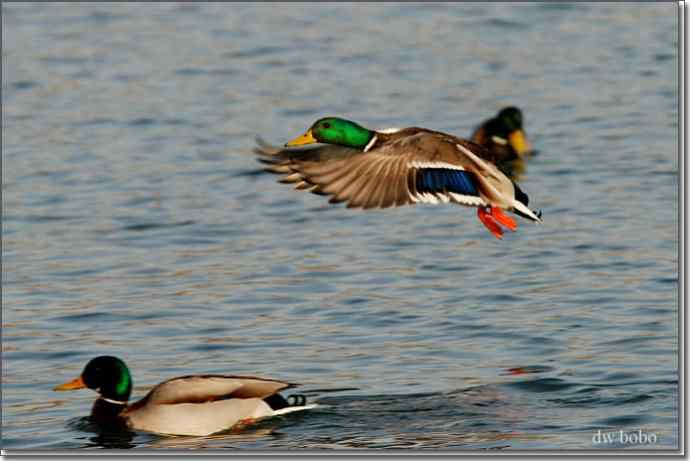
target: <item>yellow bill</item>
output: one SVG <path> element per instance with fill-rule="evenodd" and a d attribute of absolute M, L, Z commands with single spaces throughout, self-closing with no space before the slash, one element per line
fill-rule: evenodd
<path fill-rule="evenodd" d="M 56 391 L 61 391 L 74 390 L 79 389 L 87 387 L 86 386 L 81 377 L 76 378 L 73 380 L 55 387 L 53 390 Z"/>
<path fill-rule="evenodd" d="M 518 155 L 521 157 L 532 150 L 532 147 L 529 142 L 528 142 L 524 133 L 522 130 L 516 130 L 509 134 L 508 138 L 509 143 Z"/>
<path fill-rule="evenodd" d="M 310 129 L 302 135 L 292 140 L 285 144 L 286 147 L 290 147 L 316 143 L 317 141 L 313 136 L 311 129 Z"/>

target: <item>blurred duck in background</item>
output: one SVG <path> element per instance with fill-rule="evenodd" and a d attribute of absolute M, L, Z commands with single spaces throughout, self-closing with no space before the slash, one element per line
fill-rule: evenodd
<path fill-rule="evenodd" d="M 535 152 L 528 140 L 523 127 L 523 113 L 518 107 L 510 106 L 500 110 L 496 116 L 481 123 L 475 130 L 470 139 L 474 142 L 485 147 L 490 155 L 487 159 L 495 164 L 512 179 L 517 179 L 525 170 L 525 159 Z"/>
<path fill-rule="evenodd" d="M 501 109 L 496 116 L 483 122 L 476 128 L 471 137 L 471 140 L 487 148 L 495 158 L 489 159 L 495 162 L 502 161 L 507 161 L 524 158 L 532 152 L 532 147 L 527 138 L 523 126 L 523 116 L 522 112 L 519 108 L 511 106 Z"/>

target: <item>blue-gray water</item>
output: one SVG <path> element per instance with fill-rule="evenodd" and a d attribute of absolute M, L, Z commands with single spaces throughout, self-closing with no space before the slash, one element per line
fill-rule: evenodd
<path fill-rule="evenodd" d="M 677 8 L 674 4 L 304 4 L 184 4 L 2 4 L 2 154 L 3 448 L 49 449 L 87 447 L 191 447 L 272 449 L 381 447 L 546 449 L 675 448 L 678 444 L 678 145 Z M 318 116 L 339 115 L 372 127 L 417 125 L 468 136 L 475 125 L 509 103 L 524 109 L 528 136 L 539 151 L 519 180 L 533 207 L 543 209 L 545 224 L 539 226 L 520 220 L 519 231 L 498 242 L 477 220 L 475 210 L 456 206 L 422 206 L 364 212 L 328 204 L 323 197 L 297 192 L 258 171 L 250 152 L 257 134 L 278 145 L 303 132 Z M 52 387 L 76 376 L 91 356 L 108 353 L 123 357 L 133 370 L 136 397 L 161 380 L 182 374 L 211 372 L 261 375 L 303 383 L 302 391 L 322 406 L 311 412 L 268 420 L 252 428 L 204 438 L 104 434 L 86 422 L 94 392 L 53 393 Z M 592 444 L 596 430 L 654 433 L 654 445 Z"/>

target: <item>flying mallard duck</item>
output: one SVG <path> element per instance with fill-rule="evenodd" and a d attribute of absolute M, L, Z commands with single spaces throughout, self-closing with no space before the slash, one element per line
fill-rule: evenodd
<path fill-rule="evenodd" d="M 523 128 L 523 115 L 519 108 L 513 106 L 504 108 L 493 118 L 484 121 L 481 125 L 476 128 L 471 137 L 472 141 L 485 147 L 491 155 L 486 159 L 495 163 L 510 161 L 523 158 L 533 150 L 527 138 Z"/>
<path fill-rule="evenodd" d="M 286 144 L 287 149 L 276 149 L 262 143 L 255 151 L 271 172 L 285 174 L 281 182 L 294 183 L 297 189 L 305 189 L 317 194 L 331 196 L 330 203 L 346 202 L 349 208 L 382 208 L 419 203 L 456 203 L 461 205 L 477 207 L 479 220 L 499 239 L 504 235 L 501 225 L 515 232 L 518 223 L 501 211 L 507 210 L 535 222 L 542 222 L 540 216 L 528 208 L 528 196 L 492 163 L 483 159 L 490 155 L 481 145 L 444 133 L 415 127 L 396 130 L 374 131 L 342 118 L 328 117 L 316 121 L 307 132 Z M 317 148 L 290 148 L 314 143 L 330 144 Z"/>
<path fill-rule="evenodd" d="M 519 108 L 511 106 L 500 110 L 496 116 L 481 123 L 473 132 L 470 140 L 487 148 L 483 151 L 475 153 L 483 159 L 493 163 L 512 180 L 517 180 L 525 169 L 524 159 L 534 151 L 523 129 L 523 115 Z M 338 146 L 322 145 L 310 155 L 315 156 L 321 161 L 338 156 L 341 151 Z M 276 147 L 270 145 L 258 138 L 261 150 L 267 152 L 277 152 Z M 378 131 L 385 133 L 391 133 L 401 130 L 397 128 L 387 128 Z"/>
<path fill-rule="evenodd" d="M 104 426 L 142 430 L 163 434 L 186 435 L 208 435 L 225 430 L 239 423 L 247 423 L 257 419 L 312 408 L 305 405 L 306 399 L 301 395 L 292 395 L 285 399 L 278 392 L 297 385 L 275 380 L 250 377 L 216 375 L 193 375 L 174 378 L 158 384 L 141 401 L 127 405 L 132 387 L 132 379 L 128 368 L 121 359 L 111 356 L 100 356 L 90 360 L 79 377 L 53 389 L 59 391 L 89 388 L 101 394 L 92 407 L 91 420 Z"/>

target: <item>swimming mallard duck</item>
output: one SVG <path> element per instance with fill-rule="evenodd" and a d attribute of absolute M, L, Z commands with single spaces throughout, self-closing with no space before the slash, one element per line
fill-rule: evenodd
<path fill-rule="evenodd" d="M 485 160 L 490 154 L 480 145 L 451 135 L 423 128 L 413 127 L 396 130 L 376 131 L 365 128 L 351 121 L 333 117 L 317 120 L 306 133 L 285 144 L 288 149 L 275 149 L 261 144 L 255 151 L 271 172 L 285 174 L 281 182 L 294 183 L 297 189 L 306 189 L 314 193 L 331 196 L 330 203 L 346 202 L 349 208 L 382 208 L 419 203 L 454 203 L 478 208 L 478 218 L 498 239 L 503 238 L 502 226 L 514 231 L 518 224 L 500 210 L 507 210 L 535 222 L 542 222 L 540 216 L 528 208 L 528 196 L 492 163 Z M 330 146 L 316 148 L 290 148 L 314 143 L 324 143 Z"/>
<path fill-rule="evenodd" d="M 128 368 L 121 359 L 111 356 L 100 356 L 90 360 L 78 378 L 54 388 L 59 391 L 89 388 L 101 394 L 92 407 L 91 418 L 94 422 L 108 427 L 135 429 L 164 434 L 187 435 L 207 435 L 225 430 L 239 423 L 250 422 L 256 419 L 307 409 L 305 397 L 293 394 L 285 400 L 278 392 L 297 385 L 280 381 L 253 377 L 217 375 L 191 375 L 169 379 L 155 386 L 143 399 L 130 405 L 128 403 L 132 387 L 132 379 Z"/>
<path fill-rule="evenodd" d="M 526 137 L 523 127 L 523 115 L 519 108 L 513 106 L 504 108 L 493 118 L 486 120 L 479 126 L 475 130 L 470 139 L 474 142 L 483 146 L 492 154 L 487 159 L 494 163 L 510 161 L 523 158 L 532 151 L 532 147 Z"/>

